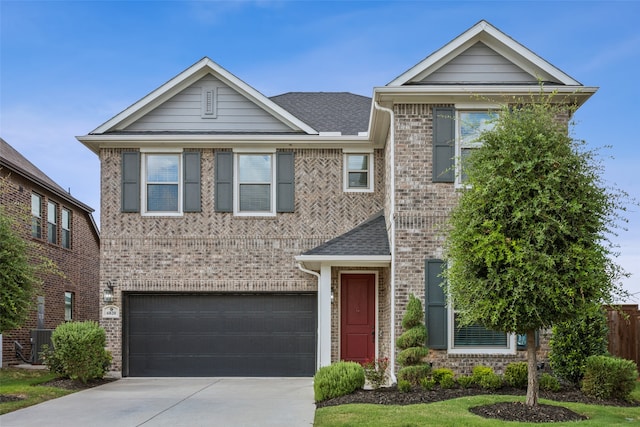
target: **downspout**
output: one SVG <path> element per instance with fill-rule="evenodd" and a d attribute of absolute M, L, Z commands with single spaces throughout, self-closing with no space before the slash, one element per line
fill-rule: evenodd
<path fill-rule="evenodd" d="M 321 277 L 320 273 L 304 268 L 301 262 L 298 262 L 297 265 L 300 270 L 306 273 L 314 275 L 317 279 L 318 299 L 317 303 L 318 305 L 318 316 L 319 316 L 317 324 L 318 348 L 317 347 L 316 367 L 318 368 L 320 367 L 321 349 L 321 345 L 322 341 L 320 328 L 322 324 L 321 320 L 322 316 L 322 311 L 320 306 L 321 302 L 319 295 L 320 295 Z"/>
<path fill-rule="evenodd" d="M 391 351 L 390 360 L 390 378 L 392 383 L 397 383 L 397 379 L 395 375 L 395 312 L 395 224 L 395 128 L 394 124 L 395 120 L 395 116 L 393 110 L 379 105 L 376 100 L 374 107 L 378 110 L 387 112 L 390 117 L 390 186 L 390 206 L 389 210 L 390 228 L 391 273 L 391 326 L 390 347 Z"/>

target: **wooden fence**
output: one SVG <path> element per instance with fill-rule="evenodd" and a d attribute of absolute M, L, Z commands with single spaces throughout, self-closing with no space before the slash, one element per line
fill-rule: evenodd
<path fill-rule="evenodd" d="M 614 307 L 607 307 L 607 322 L 609 330 L 608 335 L 608 350 L 611 355 L 634 361 L 640 370 L 640 312 L 637 305 L 621 305 Z"/>

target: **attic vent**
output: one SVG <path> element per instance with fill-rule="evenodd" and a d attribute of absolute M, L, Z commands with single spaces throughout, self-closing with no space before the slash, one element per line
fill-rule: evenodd
<path fill-rule="evenodd" d="M 201 104 L 201 118 L 216 118 L 217 112 L 217 88 L 212 86 L 208 86 L 206 87 L 202 87 Z"/>

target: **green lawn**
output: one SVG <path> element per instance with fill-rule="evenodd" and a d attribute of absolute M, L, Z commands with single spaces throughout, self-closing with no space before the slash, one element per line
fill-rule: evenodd
<path fill-rule="evenodd" d="M 469 412 L 469 408 L 482 405 L 506 401 L 524 401 L 524 397 L 520 396 L 494 395 L 481 395 L 461 398 L 428 404 L 420 404 L 403 406 L 393 405 L 353 404 L 321 408 L 316 411 L 314 427 L 342 426 L 375 427 L 396 426 L 400 427 L 417 426 L 467 426 L 471 427 L 480 426 L 540 426 L 546 424 L 534 423 L 504 422 L 480 417 Z M 585 415 L 590 419 L 584 421 L 565 423 L 553 423 L 547 424 L 554 427 L 567 426 L 602 427 L 640 425 L 640 407 L 622 407 L 591 405 L 576 403 L 552 401 L 541 399 L 540 403 L 563 406 L 577 413 Z M 636 400 L 640 400 L 640 382 L 631 396 Z"/>
<path fill-rule="evenodd" d="M 0 402 L 0 414 L 4 414 L 19 409 L 72 393 L 73 391 L 52 387 L 47 387 L 37 385 L 55 379 L 56 375 L 51 373 L 47 370 L 32 370 L 8 368 L 2 368 L 0 371 L 0 395 L 5 395 L 21 397 L 21 400 L 9 402 Z"/>

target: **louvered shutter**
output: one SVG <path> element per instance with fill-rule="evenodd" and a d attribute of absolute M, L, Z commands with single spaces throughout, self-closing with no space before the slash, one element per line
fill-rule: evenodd
<path fill-rule="evenodd" d="M 216 152 L 215 159 L 215 197 L 214 204 L 216 212 L 233 212 L 233 152 Z"/>
<path fill-rule="evenodd" d="M 140 212 L 140 152 L 122 152 L 122 159 L 121 202 L 121 212 Z"/>
<path fill-rule="evenodd" d="M 277 212 L 294 212 L 295 208 L 295 195 L 294 162 L 294 152 L 276 152 L 276 159 L 277 162 L 276 167 L 276 200 L 277 198 L 276 207 Z"/>
<path fill-rule="evenodd" d="M 201 212 L 201 169 L 200 152 L 184 152 L 183 155 L 184 186 L 183 191 L 183 212 Z"/>
<path fill-rule="evenodd" d="M 428 333 L 428 347 L 434 349 L 447 349 L 447 305 L 444 290 L 440 285 L 443 280 L 440 275 L 445 264 L 442 260 L 433 259 L 425 260 L 425 320 Z"/>
<path fill-rule="evenodd" d="M 437 107 L 433 109 L 433 163 L 432 167 L 433 173 L 433 182 L 442 182 L 453 183 L 455 178 L 455 109 L 446 107 Z"/>

